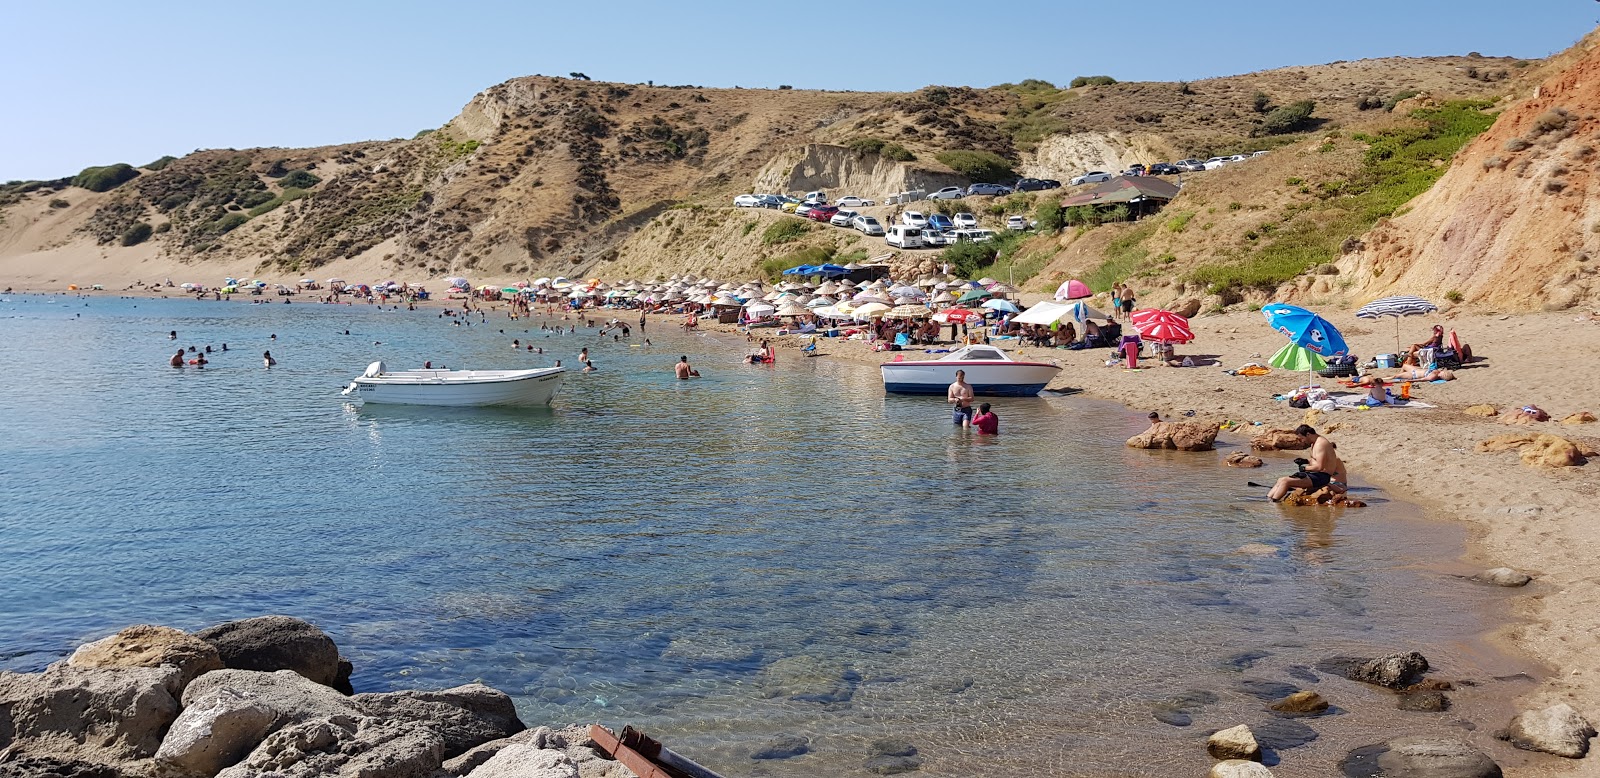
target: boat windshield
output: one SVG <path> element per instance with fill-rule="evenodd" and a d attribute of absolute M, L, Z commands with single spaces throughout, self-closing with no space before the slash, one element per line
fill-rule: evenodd
<path fill-rule="evenodd" d="M 1004 358 L 999 351 L 991 349 L 980 348 L 967 351 L 963 356 L 964 359 L 975 360 L 999 360 Z"/>

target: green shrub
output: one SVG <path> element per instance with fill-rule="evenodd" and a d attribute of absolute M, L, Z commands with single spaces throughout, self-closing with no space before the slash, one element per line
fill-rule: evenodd
<path fill-rule="evenodd" d="M 292 188 L 284 190 L 281 194 L 266 201 L 255 205 L 249 209 L 248 214 L 252 218 L 271 211 L 286 203 L 303 198 L 311 194 L 309 190 Z"/>
<path fill-rule="evenodd" d="M 1311 116 L 1315 109 L 1315 102 L 1311 100 L 1301 100 L 1275 109 L 1266 115 L 1260 128 L 1261 134 L 1278 135 L 1296 131 L 1302 127 Z"/>
<path fill-rule="evenodd" d="M 915 160 L 916 156 L 902 145 L 878 138 L 866 137 L 851 141 L 845 146 L 860 155 L 878 155 L 891 160 L 906 162 Z"/>
<path fill-rule="evenodd" d="M 1063 210 L 1060 202 L 1053 197 L 1046 197 L 1037 207 L 1034 214 L 1037 230 L 1043 233 L 1052 233 L 1061 230 L 1065 225 Z"/>
<path fill-rule="evenodd" d="M 236 197 L 235 202 L 243 208 L 249 209 L 274 199 L 274 195 L 267 191 L 263 190 L 255 190 Z"/>
<path fill-rule="evenodd" d="M 156 160 L 143 166 L 146 169 L 153 171 L 159 171 L 165 169 L 171 162 L 176 161 L 176 157 L 168 155 L 164 155 Z"/>
<path fill-rule="evenodd" d="M 436 129 L 430 128 L 421 130 L 414 134 L 413 139 L 419 139 L 427 136 L 435 132 Z"/>
<path fill-rule="evenodd" d="M 791 242 L 800 238 L 812 229 L 812 223 L 797 217 L 786 217 L 768 226 L 762 236 L 762 244 L 767 245 L 778 245 Z"/>
<path fill-rule="evenodd" d="M 998 155 L 988 151 L 951 150 L 937 153 L 935 158 L 956 172 L 970 179 L 982 181 L 997 181 L 1015 178 L 1010 162 Z"/>
<path fill-rule="evenodd" d="M 1147 261 L 1150 250 L 1144 246 L 1145 241 L 1154 234 L 1159 225 L 1155 219 L 1148 219 L 1109 242 L 1103 254 L 1104 260 L 1098 268 L 1083 277 L 1084 282 L 1093 290 L 1097 292 L 1108 290 L 1113 284 L 1127 279 Z"/>
<path fill-rule="evenodd" d="M 1117 84 L 1117 80 L 1112 77 L 1104 75 L 1099 75 L 1095 76 L 1083 76 L 1075 77 L 1070 83 L 1070 88 L 1077 88 L 1087 86 L 1099 86 Z"/>
<path fill-rule="evenodd" d="M 1190 211 L 1175 212 L 1167 221 L 1166 226 L 1167 230 L 1174 233 L 1181 233 L 1185 230 L 1187 225 L 1195 214 Z"/>
<path fill-rule="evenodd" d="M 118 163 L 107 166 L 86 168 L 71 180 L 71 184 L 94 192 L 106 192 L 139 175 L 139 171 L 126 163 Z"/>
<path fill-rule="evenodd" d="M 291 189 L 309 189 L 321 181 L 319 177 L 303 169 L 298 169 L 289 172 L 279 180 L 279 185 L 286 190 Z"/>
<path fill-rule="evenodd" d="M 132 224 L 121 236 L 121 245 L 126 247 L 138 245 L 148 239 L 153 232 L 153 226 L 143 221 Z"/>
<path fill-rule="evenodd" d="M 1263 92 L 1256 92 L 1252 99 L 1252 107 L 1255 112 L 1260 113 L 1266 113 L 1269 109 L 1271 105 L 1271 100 L 1269 96 Z"/>
<path fill-rule="evenodd" d="M 1452 303 L 1459 303 L 1464 299 L 1464 295 L 1458 290 L 1453 289 L 1446 292 L 1444 296 L 1446 300 Z"/>
<path fill-rule="evenodd" d="M 213 235 L 222 235 L 247 222 L 251 217 L 241 212 L 232 212 L 225 215 L 220 218 L 202 225 L 199 230 L 202 234 Z"/>
<path fill-rule="evenodd" d="M 162 234 L 170 231 L 172 227 L 172 223 L 169 221 L 156 226 L 154 230 L 154 234 Z"/>
<path fill-rule="evenodd" d="M 1392 95 L 1383 101 L 1382 106 L 1384 111 L 1392 112 L 1398 103 L 1402 101 L 1416 96 L 1420 93 L 1416 90 L 1403 90 Z"/>
<path fill-rule="evenodd" d="M 53 198 L 48 203 L 48 207 L 52 209 L 63 209 L 69 207 L 70 205 L 69 201 L 61 198 Z"/>

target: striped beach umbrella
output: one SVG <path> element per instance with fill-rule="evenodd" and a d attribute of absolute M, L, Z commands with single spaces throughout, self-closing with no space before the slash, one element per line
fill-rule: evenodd
<path fill-rule="evenodd" d="M 1369 303 L 1358 310 L 1355 316 L 1365 319 L 1377 319 L 1385 317 L 1395 318 L 1397 353 L 1400 347 L 1400 318 L 1436 312 L 1439 308 L 1434 304 L 1418 296 L 1401 295 L 1383 298 Z"/>
<path fill-rule="evenodd" d="M 1156 309 L 1143 309 L 1133 312 L 1131 320 L 1134 327 L 1144 339 L 1160 342 L 1175 343 L 1187 343 L 1195 339 L 1187 319 L 1173 312 Z"/>

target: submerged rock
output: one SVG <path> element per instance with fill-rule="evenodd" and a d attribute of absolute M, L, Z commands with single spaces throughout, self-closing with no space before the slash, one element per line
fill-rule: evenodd
<path fill-rule="evenodd" d="M 207 672 L 224 668 L 222 660 L 214 647 L 195 636 L 174 628 L 150 625 L 135 625 L 103 639 L 80 646 L 67 661 L 69 666 L 90 668 L 127 667 L 157 668 L 165 664 L 179 669 L 178 694 L 195 678 Z"/>
<path fill-rule="evenodd" d="M 1450 703 L 1448 697 L 1439 691 L 1424 690 L 1401 694 L 1397 701 L 1397 709 L 1404 711 L 1421 712 L 1443 712 L 1449 709 Z"/>
<path fill-rule="evenodd" d="M 826 703 L 848 702 L 852 698 L 859 675 L 841 663 L 804 655 L 783 658 L 765 667 L 759 683 L 764 697 L 787 697 L 795 700 Z"/>
<path fill-rule="evenodd" d="M 1475 578 L 1477 580 L 1498 586 L 1514 588 L 1524 586 L 1532 581 L 1532 577 L 1525 573 L 1509 568 L 1501 567 L 1485 571 Z"/>
<path fill-rule="evenodd" d="M 1192 725 L 1192 714 L 1198 713 L 1207 705 L 1214 704 L 1220 698 L 1214 692 L 1193 689 L 1184 692 L 1170 699 L 1156 703 L 1152 707 L 1152 716 L 1158 721 L 1172 726 L 1183 727 Z"/>
<path fill-rule="evenodd" d="M 1314 729 L 1298 721 L 1282 719 L 1269 719 L 1251 727 L 1253 735 L 1261 746 L 1278 751 L 1294 748 L 1316 740 L 1320 736 Z"/>
<path fill-rule="evenodd" d="M 1246 468 L 1256 468 L 1264 466 L 1264 462 L 1258 457 L 1241 452 L 1236 452 L 1225 458 L 1224 463 L 1228 466 Z"/>
<path fill-rule="evenodd" d="M 1543 752 L 1574 759 L 1581 758 L 1588 752 L 1590 738 L 1596 736 L 1596 731 L 1582 715 L 1568 704 L 1562 703 L 1537 711 L 1526 711 L 1513 718 L 1503 736 L 1516 747 L 1526 750 Z"/>
<path fill-rule="evenodd" d="M 1502 778 L 1502 771 L 1493 760 L 1466 742 L 1449 738 L 1421 736 L 1399 738 L 1353 750 L 1340 763 L 1341 772 L 1350 778 L 1494 778 Z"/>
<path fill-rule="evenodd" d="M 1298 691 L 1279 700 L 1270 706 L 1273 711 L 1286 715 L 1297 716 L 1319 715 L 1326 712 L 1330 705 L 1321 695 L 1311 691 Z"/>
<path fill-rule="evenodd" d="M 217 651 L 225 667 L 230 669 L 269 672 L 290 669 L 313 681 L 330 687 L 337 683 L 340 673 L 340 659 L 336 645 L 324 632 L 308 622 L 288 616 L 271 615 L 220 624 L 195 633 L 196 637 L 212 645 Z"/>
<path fill-rule="evenodd" d="M 1263 700 L 1277 700 L 1285 698 L 1299 691 L 1297 687 L 1291 684 L 1261 679 L 1244 679 L 1235 684 L 1235 689 L 1242 693 L 1256 697 Z"/>
<path fill-rule="evenodd" d="M 770 741 L 754 752 L 750 753 L 751 758 L 757 760 L 772 760 L 792 758 L 809 752 L 809 740 L 803 737 L 787 736 Z"/>
<path fill-rule="evenodd" d="M 1213 733 L 1207 740 L 1207 751 L 1212 757 L 1223 760 L 1241 759 L 1259 761 L 1262 756 L 1261 749 L 1250 728 L 1244 724 Z"/>

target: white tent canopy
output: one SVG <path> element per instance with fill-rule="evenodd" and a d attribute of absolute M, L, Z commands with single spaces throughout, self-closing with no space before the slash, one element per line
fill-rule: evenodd
<path fill-rule="evenodd" d="M 1011 318 L 1012 323 L 1046 325 L 1061 321 L 1070 321 L 1081 323 L 1090 318 L 1106 319 L 1105 314 L 1081 302 L 1063 303 L 1044 301 Z"/>

